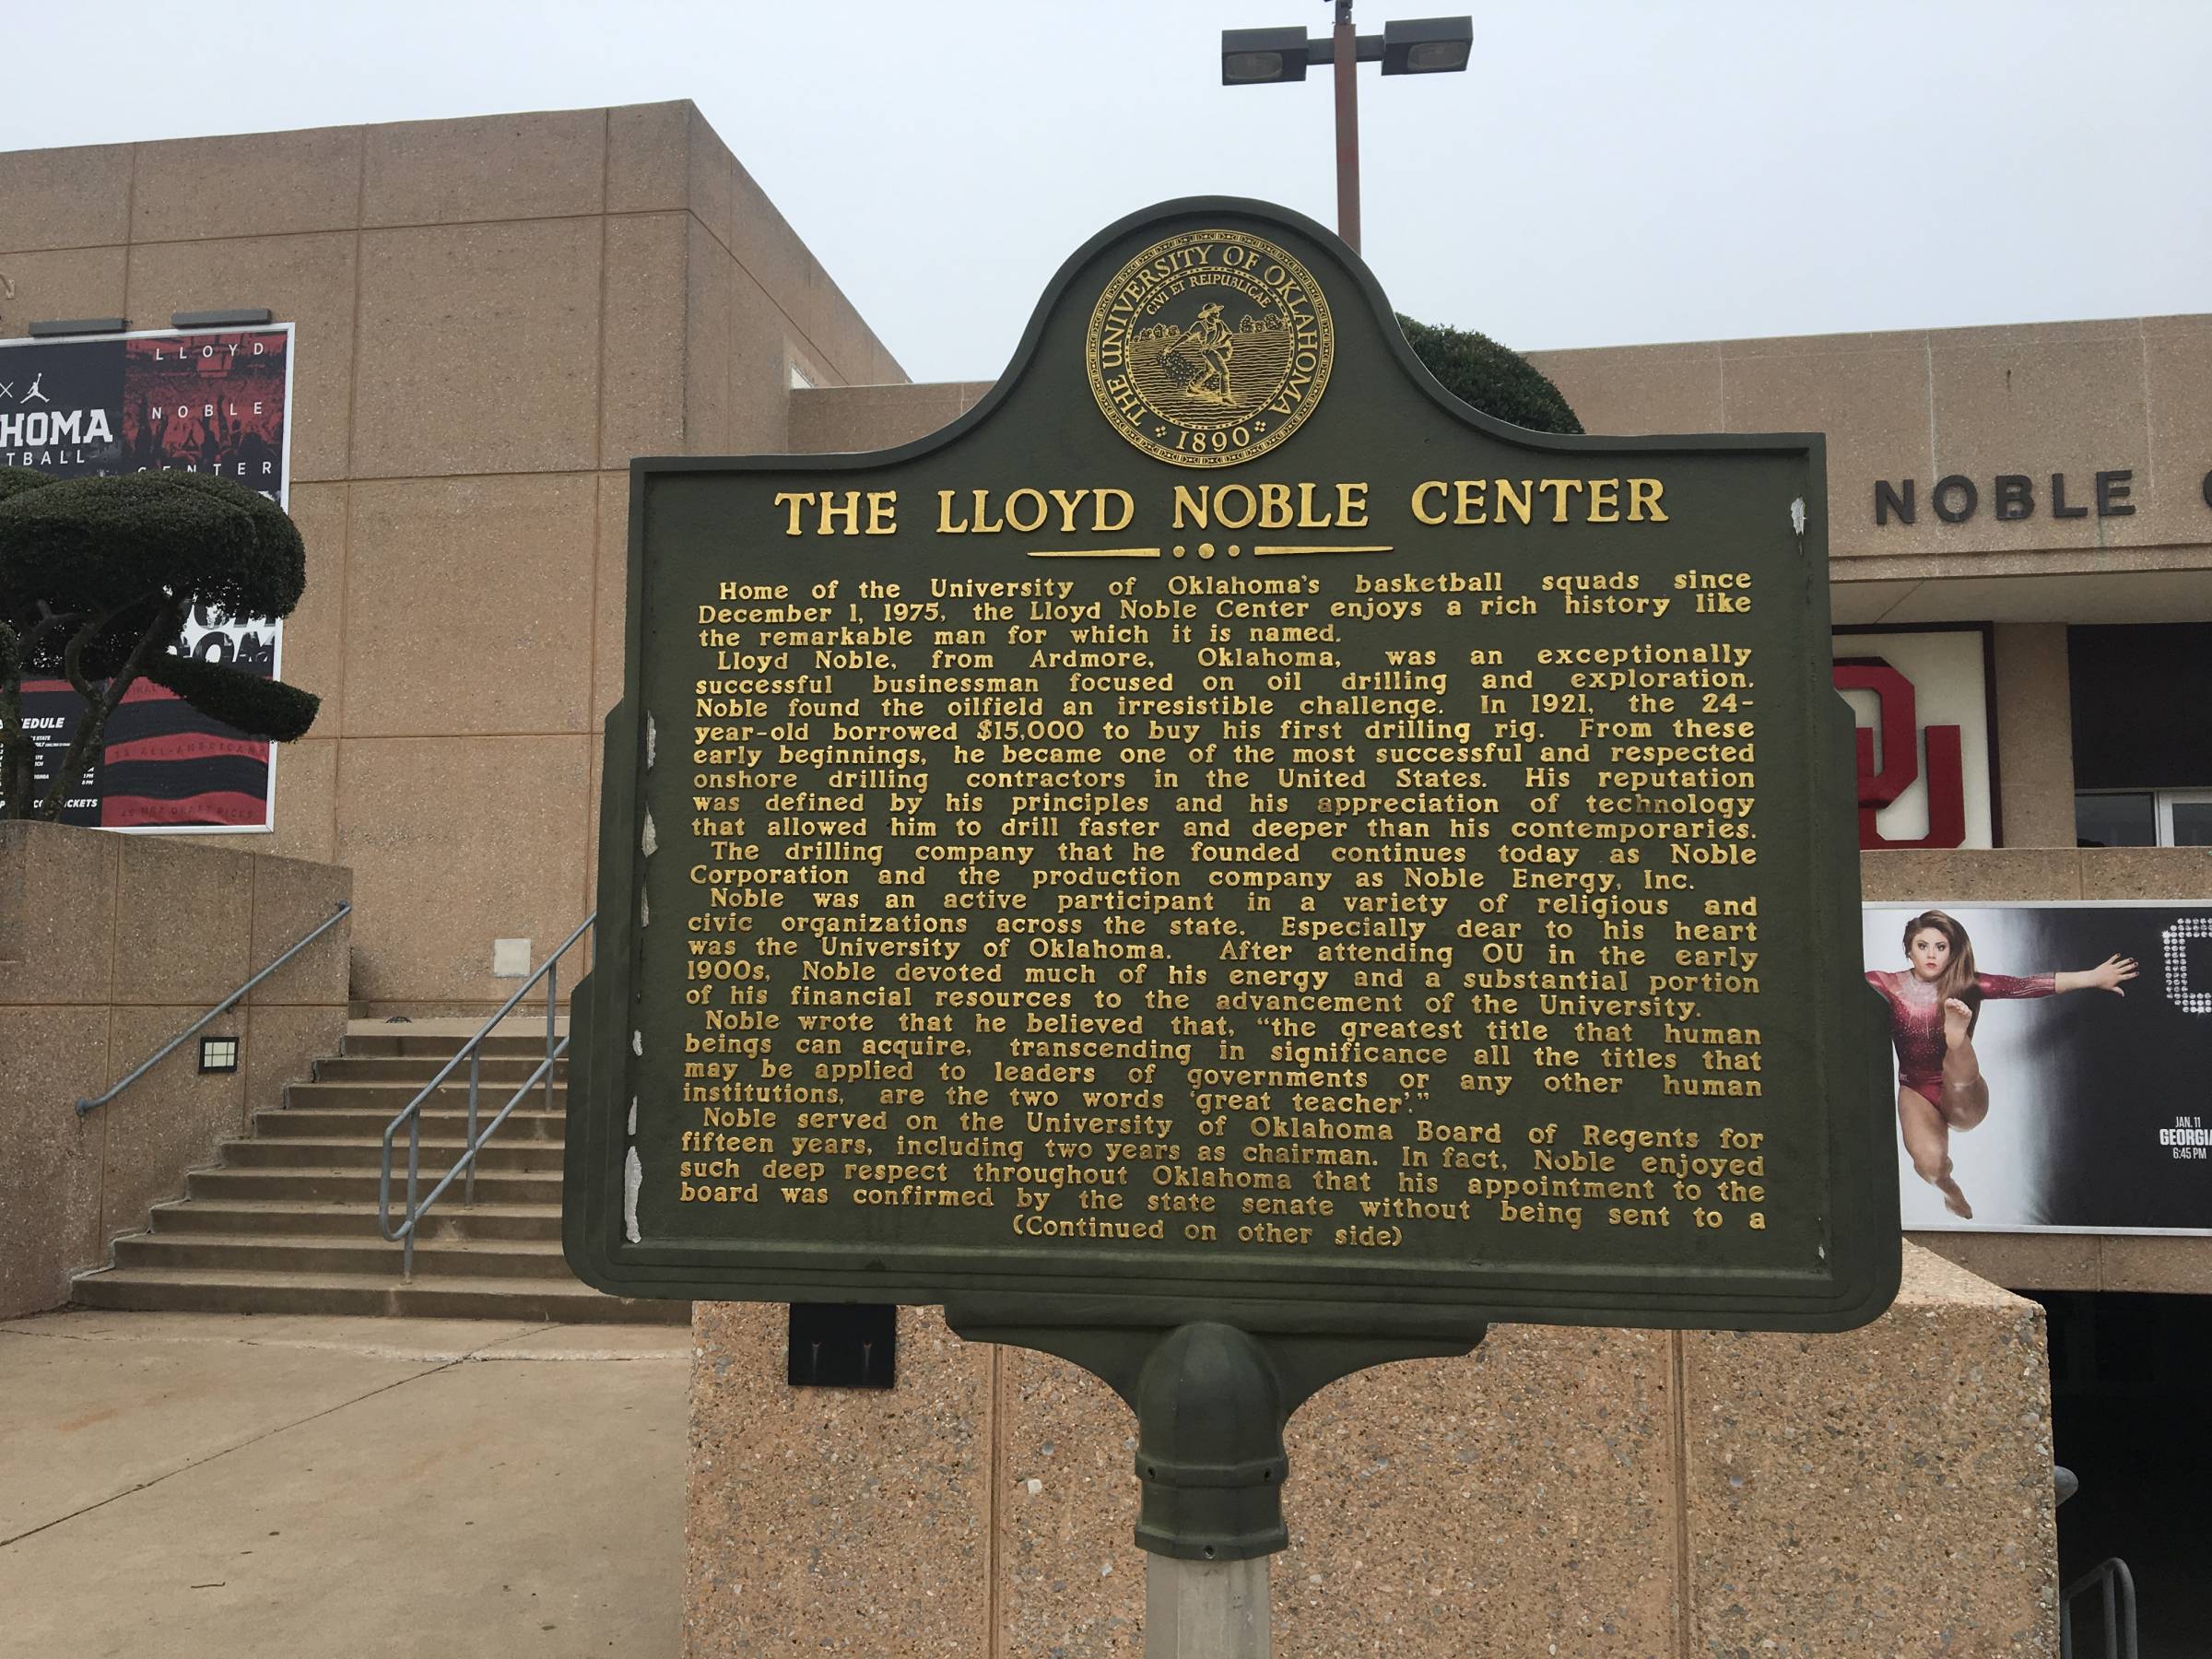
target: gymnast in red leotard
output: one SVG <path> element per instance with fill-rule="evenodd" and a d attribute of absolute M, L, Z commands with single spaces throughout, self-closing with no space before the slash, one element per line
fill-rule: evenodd
<path fill-rule="evenodd" d="M 1983 1000 L 2034 998 L 2085 989 L 2101 989 L 2124 995 L 2123 982 L 2137 975 L 2136 962 L 2115 955 L 2093 970 L 2018 978 L 1977 972 L 1967 930 L 1947 913 L 1930 910 L 1910 920 L 1902 935 L 1909 966 L 1903 971 L 1866 971 L 1865 977 L 1889 1005 L 1899 1070 L 1899 1112 L 1902 1138 L 1917 1174 L 1939 1190 L 1950 1213 L 1971 1220 L 1973 1212 L 1953 1177 L 1948 1135 L 1973 1129 L 1988 1113 L 1988 1090 L 1971 1041 Z"/>

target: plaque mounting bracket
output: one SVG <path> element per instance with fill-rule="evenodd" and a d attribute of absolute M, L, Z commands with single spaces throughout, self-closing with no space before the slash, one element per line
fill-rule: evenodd
<path fill-rule="evenodd" d="M 1280 1489 L 1289 1472 L 1283 1431 L 1294 1411 L 1327 1384 L 1363 1369 L 1405 1359 L 1454 1357 L 1471 1352 L 1486 1335 L 1483 1322 L 1442 1320 L 1432 1335 L 1395 1337 L 1254 1332 L 1218 1322 L 1077 1325 L 1065 1323 L 1066 1305 L 1014 1297 L 947 1305 L 947 1324 L 964 1339 L 1030 1348 L 1070 1360 L 1105 1381 L 1137 1415 L 1140 1508 L 1134 1541 L 1155 1555 L 1187 1560 L 1229 1562 L 1267 1556 L 1288 1545 Z"/>

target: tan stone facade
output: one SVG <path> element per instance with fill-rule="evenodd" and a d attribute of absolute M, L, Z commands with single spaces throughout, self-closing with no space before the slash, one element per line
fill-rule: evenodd
<path fill-rule="evenodd" d="M 655 105 L 0 155 L 0 338 L 43 319 L 124 315 L 134 327 L 165 327 L 176 311 L 264 305 L 297 325 L 291 505 L 311 555 L 307 597 L 286 629 L 285 677 L 324 698 L 312 735 L 278 755 L 275 832 L 254 849 L 351 866 L 359 884 L 353 994 L 364 1012 L 488 1008 L 512 988 L 491 976 L 493 939 L 527 937 L 540 955 L 590 912 L 599 721 L 618 693 L 629 459 L 640 454 L 781 450 L 789 441 L 784 399 L 795 375 L 820 385 L 900 382 L 903 372 L 692 105 Z"/>
<path fill-rule="evenodd" d="M 347 901 L 354 884 L 344 869 L 245 851 L 237 837 L 219 849 L 43 824 L 0 823 L 0 1140 L 9 1150 L 0 1164 L 0 1320 L 63 1304 L 72 1274 L 101 1263 L 116 1236 L 146 1228 L 149 1206 L 175 1196 L 184 1171 L 211 1162 L 218 1144 L 280 1102 L 286 1083 L 307 1077 L 316 1058 L 336 1052 L 347 1017 L 348 923 L 342 920 L 206 1030 L 240 1039 L 238 1071 L 200 1073 L 195 1042 L 187 1041 L 111 1103 L 80 1116 L 74 1103 L 100 1096 Z"/>
<path fill-rule="evenodd" d="M 1835 617 L 1838 623 L 2148 621 L 2212 615 L 2212 509 L 2201 491 L 2212 453 L 2212 316 L 2190 316 L 1533 353 L 1533 360 L 1553 378 L 1593 432 L 1810 430 L 1827 433 Z M 1944 524 L 1928 500 L 1936 482 L 1956 474 L 1977 486 L 1977 510 L 1960 524 Z M 1876 524 L 1875 483 L 1917 480 L 1917 523 Z M 2036 493 L 2030 515 L 2008 523 L 1996 518 L 1992 483 L 1998 474 L 2029 477 Z M 2099 514 L 2091 503 L 2095 473 L 2128 471 L 2127 513 Z M 2070 506 L 2092 505 L 2080 518 L 2053 517 L 2048 479 L 2054 471 L 2067 475 Z"/>

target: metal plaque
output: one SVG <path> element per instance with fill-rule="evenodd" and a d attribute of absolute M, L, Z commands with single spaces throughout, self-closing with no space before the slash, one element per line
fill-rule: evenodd
<path fill-rule="evenodd" d="M 1826 1331 L 1873 1319 L 1895 1292 L 1900 1247 L 1882 1014 L 1860 978 L 1852 716 L 1831 688 L 1822 441 L 1816 435 L 1547 438 L 1478 416 L 1419 367 L 1366 267 L 1320 227 L 1269 205 L 1209 197 L 1168 204 L 1112 226 L 1059 272 L 993 393 L 946 430 L 877 454 L 641 460 L 633 465 L 625 695 L 606 723 L 595 971 L 577 996 L 566 1197 L 568 1257 L 587 1281 L 627 1296 L 928 1302 L 1017 1299 L 1067 1324 L 1225 1322 L 1277 1332 L 1403 1336 L 1477 1319 Z"/>

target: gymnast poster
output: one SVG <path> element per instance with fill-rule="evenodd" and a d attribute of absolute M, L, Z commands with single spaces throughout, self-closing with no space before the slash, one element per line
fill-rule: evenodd
<path fill-rule="evenodd" d="M 2212 904 L 1870 904 L 1863 910 L 1865 980 L 1888 1008 L 1904 1227 L 1994 1230 L 2212 1231 Z"/>

